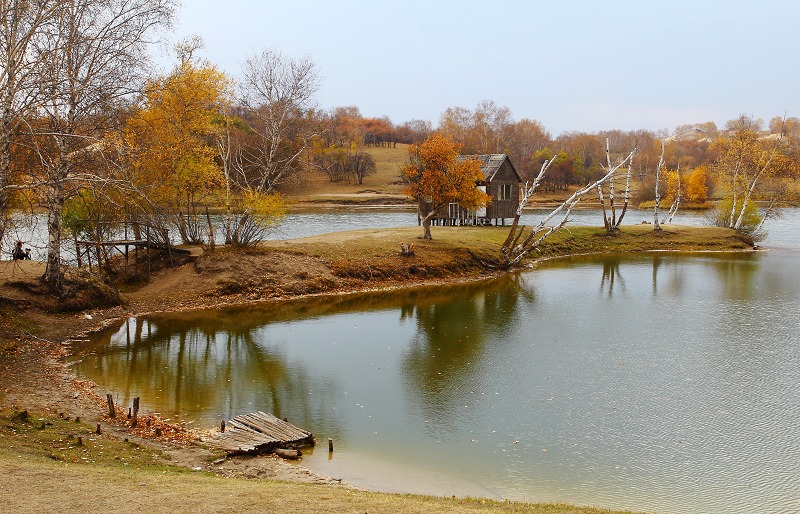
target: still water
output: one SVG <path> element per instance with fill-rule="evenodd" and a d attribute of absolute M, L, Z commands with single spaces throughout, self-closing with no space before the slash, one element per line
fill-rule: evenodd
<path fill-rule="evenodd" d="M 330 459 L 325 445 L 305 456 L 303 464 L 322 473 L 381 490 L 480 496 L 535 501 L 555 500 L 608 507 L 665 512 L 795 512 L 800 510 L 800 333 L 797 318 L 800 307 L 800 255 L 793 249 L 775 249 L 754 255 L 655 255 L 569 259 L 523 274 L 481 284 L 292 303 L 288 305 L 133 319 L 83 349 L 76 371 L 124 401 L 139 395 L 145 408 L 207 428 L 240 413 L 256 410 L 271 412 L 313 432 L 320 442 L 331 436 L 337 449 Z"/>

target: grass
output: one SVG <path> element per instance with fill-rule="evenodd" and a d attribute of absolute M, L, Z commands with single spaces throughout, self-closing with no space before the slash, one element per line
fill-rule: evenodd
<path fill-rule="evenodd" d="M 609 513 L 613 511 L 556 504 L 532 504 L 464 498 L 449 498 L 367 492 L 337 486 L 219 477 L 207 473 L 161 464 L 161 455 L 138 445 L 96 435 L 91 427 L 74 420 L 50 416 L 30 415 L 26 411 L 4 410 L 0 412 L 0 472 L 5 477 L 0 483 L 0 494 L 4 499 L 3 510 L 20 513 L 49 511 L 55 506 L 63 512 L 129 512 L 143 509 L 150 513 L 241 511 L 299 513 L 319 512 L 468 513 Z"/>
<path fill-rule="evenodd" d="M 294 240 L 271 242 L 266 247 L 311 255 L 332 262 L 350 262 L 363 261 L 377 264 L 389 260 L 408 264 L 416 258 L 405 259 L 398 256 L 401 243 L 414 243 L 418 259 L 431 266 L 470 259 L 467 249 L 483 259 L 498 258 L 502 243 L 508 235 L 509 227 L 432 227 L 433 240 L 417 240 L 422 231 L 419 226 L 377 230 L 367 229 L 329 234 Z M 692 251 L 747 250 L 752 248 L 752 243 L 747 237 L 731 229 L 715 227 L 666 226 L 658 233 L 649 225 L 623 226 L 618 233 L 610 235 L 601 227 L 574 227 L 557 232 L 550 236 L 532 257 L 550 257 L 594 253 L 621 253 L 651 251 Z"/>
<path fill-rule="evenodd" d="M 297 204 L 311 203 L 364 204 L 390 204 L 405 203 L 409 200 L 403 195 L 404 186 L 400 181 L 400 168 L 408 157 L 407 145 L 399 144 L 395 147 L 366 147 L 362 149 L 372 155 L 376 163 L 376 169 L 375 173 L 364 178 L 363 184 L 356 184 L 345 181 L 339 182 L 332 182 L 323 174 L 318 171 L 303 175 L 301 183 L 285 187 L 284 191 L 290 203 Z"/>

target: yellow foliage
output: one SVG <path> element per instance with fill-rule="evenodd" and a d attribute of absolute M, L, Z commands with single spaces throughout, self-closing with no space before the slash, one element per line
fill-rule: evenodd
<path fill-rule="evenodd" d="M 248 190 L 243 193 L 239 202 L 237 202 L 243 210 L 247 210 L 261 222 L 271 225 L 277 224 L 286 214 L 286 204 L 282 196 L 277 193 L 266 193 L 255 190 Z"/>
<path fill-rule="evenodd" d="M 127 144 L 132 150 L 135 180 L 141 186 L 147 188 L 151 199 L 159 203 L 179 203 L 187 199 L 191 201 L 209 194 L 224 184 L 221 171 L 214 160 L 217 151 L 210 143 L 211 137 L 223 128 L 216 121 L 229 102 L 231 82 L 224 74 L 208 64 L 196 66 L 190 62 L 183 62 L 170 75 L 151 81 L 146 90 L 144 107 L 133 113 L 125 128 L 124 137 Z"/>
<path fill-rule="evenodd" d="M 679 191 L 679 181 L 682 179 L 677 171 L 664 170 L 662 173 L 666 182 L 666 192 L 660 203 L 664 205 L 669 205 L 673 203 Z"/>
<path fill-rule="evenodd" d="M 707 185 L 709 172 L 708 167 L 704 166 L 697 166 L 691 173 L 687 174 L 684 180 L 685 184 L 685 196 L 690 202 L 701 203 L 706 202 L 708 189 Z"/>

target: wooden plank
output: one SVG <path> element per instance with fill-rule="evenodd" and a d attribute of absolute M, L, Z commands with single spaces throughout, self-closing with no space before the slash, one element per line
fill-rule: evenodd
<path fill-rule="evenodd" d="M 311 433 L 293 425 L 288 422 L 276 417 L 273 415 L 262 412 L 264 411 L 259 411 L 259 414 L 270 419 L 282 429 L 295 437 L 302 438 L 309 437 L 313 435 Z"/>
<path fill-rule="evenodd" d="M 261 413 L 252 413 L 238 417 L 239 421 L 246 423 L 252 428 L 260 432 L 278 437 L 285 441 L 290 442 L 307 438 L 310 434 L 295 427 L 290 424 L 272 416 Z"/>
<path fill-rule="evenodd" d="M 302 439 L 306 437 L 305 435 L 299 432 L 280 425 L 272 420 L 252 414 L 248 414 L 240 418 L 241 421 L 245 422 L 250 426 L 258 431 L 266 434 L 270 434 L 285 440 Z"/>
<path fill-rule="evenodd" d="M 303 444 L 314 445 L 313 435 L 309 432 L 299 428 L 273 415 L 261 411 L 238 415 L 227 422 L 228 430 L 215 436 L 210 442 L 211 445 L 229 452 L 235 452 L 256 453 L 270 451 L 276 448 L 292 444 Z"/>

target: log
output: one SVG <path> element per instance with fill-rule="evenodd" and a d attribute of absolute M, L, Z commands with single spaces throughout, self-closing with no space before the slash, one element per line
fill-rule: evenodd
<path fill-rule="evenodd" d="M 279 457 L 286 459 L 293 460 L 297 460 L 303 454 L 299 450 L 291 449 L 278 448 L 274 450 L 274 454 Z"/>

